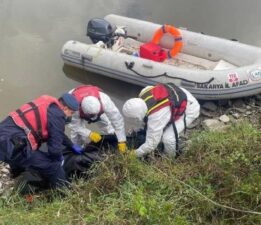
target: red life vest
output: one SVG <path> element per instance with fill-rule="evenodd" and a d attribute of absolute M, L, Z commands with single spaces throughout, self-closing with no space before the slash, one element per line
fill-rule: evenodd
<path fill-rule="evenodd" d="M 25 104 L 15 111 L 12 112 L 8 115 L 12 118 L 16 125 L 24 130 L 27 136 L 29 142 L 33 151 L 39 148 L 42 142 L 46 141 L 48 139 L 47 120 L 47 110 L 50 104 L 55 104 L 62 109 L 62 106 L 57 99 L 51 96 L 43 95 L 36 99 L 31 102 Z"/>
<path fill-rule="evenodd" d="M 102 104 L 100 98 L 100 93 L 101 89 L 95 86 L 89 85 L 83 85 L 74 89 L 72 93 L 76 98 L 80 106 L 79 112 L 80 114 L 80 118 L 87 120 L 89 122 L 96 122 L 100 117 L 100 115 L 104 113 Z M 88 97 L 86 96 L 91 96 L 96 97 L 99 101 L 101 106 L 100 111 L 97 116 L 98 119 L 93 120 L 87 115 L 83 112 L 81 105 L 81 103 L 84 97 Z"/>
<path fill-rule="evenodd" d="M 156 112 L 165 107 L 170 107 L 171 109 L 171 117 L 170 122 L 166 125 L 165 129 L 171 124 L 172 124 L 175 136 L 176 142 L 176 157 L 180 155 L 181 153 L 178 146 L 178 134 L 175 122 L 177 120 L 184 114 L 184 120 L 185 128 L 184 133 L 186 129 L 186 118 L 185 112 L 187 104 L 187 96 L 182 89 L 181 89 L 172 83 L 168 83 L 166 84 L 158 84 L 155 86 L 140 93 L 139 97 L 143 99 L 145 102 L 147 106 L 148 110 L 146 116 L 144 120 L 145 124 L 147 123 L 148 116 Z M 145 130 L 147 126 L 148 125 L 145 125 Z"/>
<path fill-rule="evenodd" d="M 172 115 L 171 120 L 172 122 L 177 120 L 184 114 L 187 104 L 187 97 L 185 93 L 178 87 L 171 83 L 167 83 L 169 84 L 158 84 L 155 86 L 140 93 L 139 97 L 143 99 L 145 102 L 147 106 L 148 110 L 146 116 L 148 116 L 151 114 L 156 112 L 165 107 L 170 106 Z"/>

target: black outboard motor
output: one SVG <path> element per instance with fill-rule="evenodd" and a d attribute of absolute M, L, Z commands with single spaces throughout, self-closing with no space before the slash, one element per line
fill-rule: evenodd
<path fill-rule="evenodd" d="M 114 43 L 114 38 L 113 38 L 115 30 L 116 30 L 116 26 L 115 26 L 111 24 L 107 21 L 103 19 L 99 18 L 94 18 L 89 21 L 87 27 L 87 36 L 89 36 L 93 43 L 98 43 L 96 42 L 102 41 L 109 47 L 111 47 Z"/>

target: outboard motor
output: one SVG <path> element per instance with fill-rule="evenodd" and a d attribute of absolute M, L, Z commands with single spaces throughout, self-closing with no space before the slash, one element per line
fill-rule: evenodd
<path fill-rule="evenodd" d="M 114 43 L 114 33 L 116 29 L 116 26 L 111 24 L 107 21 L 103 19 L 99 18 L 94 18 L 89 21 L 87 27 L 87 37 L 88 35 L 94 44 L 100 41 L 104 42 L 108 47 L 111 47 Z"/>

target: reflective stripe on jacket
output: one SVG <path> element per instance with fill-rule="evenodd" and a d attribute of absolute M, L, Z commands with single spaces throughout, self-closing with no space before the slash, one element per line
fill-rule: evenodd
<path fill-rule="evenodd" d="M 172 114 L 171 121 L 173 122 L 179 119 L 181 115 L 183 115 L 184 112 L 186 108 L 187 102 L 187 98 L 185 93 L 179 88 L 173 84 L 169 83 L 167 84 L 158 84 L 140 93 L 139 97 L 143 99 L 145 102 L 147 106 L 148 110 L 146 114 L 146 117 L 153 113 L 157 112 L 158 111 L 164 107 L 169 106 L 171 107 Z"/>

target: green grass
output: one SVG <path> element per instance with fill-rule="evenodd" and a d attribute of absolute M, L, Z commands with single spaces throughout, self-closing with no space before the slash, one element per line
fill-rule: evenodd
<path fill-rule="evenodd" d="M 41 195 L 31 203 L 27 203 L 24 198 L 14 194 L 9 197 L 1 199 L 0 224 L 85 224 L 142 225 L 160 225 L 217 224 L 261 224 L 261 209 L 261 134 L 259 129 L 244 122 L 238 125 L 234 125 L 222 132 L 213 132 L 205 131 L 194 133 L 191 138 L 192 141 L 187 152 L 175 161 L 164 158 L 153 159 L 147 162 L 120 156 L 109 156 L 107 160 L 95 166 L 92 170 L 91 178 L 87 181 L 79 180 L 74 182 L 72 189 L 65 191 L 62 195 L 57 193 L 46 193 Z"/>

